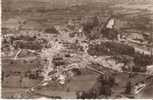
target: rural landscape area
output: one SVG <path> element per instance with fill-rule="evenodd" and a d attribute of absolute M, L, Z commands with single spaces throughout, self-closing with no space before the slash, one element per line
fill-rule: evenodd
<path fill-rule="evenodd" d="M 2 67 L 1 74 L 2 90 L 1 94 L 3 99 L 30 99 L 39 98 L 62 99 L 153 99 L 153 0 L 2 0 L 2 26 L 1 43 L 2 41 L 1 52 Z"/>

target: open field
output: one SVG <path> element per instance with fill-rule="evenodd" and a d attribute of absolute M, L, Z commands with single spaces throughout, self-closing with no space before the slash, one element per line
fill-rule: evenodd
<path fill-rule="evenodd" d="M 104 16 L 105 12 L 112 13 L 113 13 L 116 15 L 122 15 L 120 19 L 123 19 L 125 15 L 125 20 L 133 16 L 135 16 L 138 14 L 149 14 L 153 15 L 152 4 L 152 2 L 149 2 L 145 4 L 139 3 L 128 4 L 127 2 L 122 2 L 124 3 L 119 4 L 120 1 L 114 1 L 113 3 L 107 2 L 101 2 L 95 3 L 97 2 L 87 4 L 77 5 L 72 7 L 56 8 L 58 9 L 52 8 L 50 7 L 52 7 L 49 2 L 49 0 L 43 1 L 43 3 L 39 1 L 29 0 L 31 1 L 17 0 L 12 3 L 9 4 L 13 7 L 9 9 L 9 5 L 5 5 L 5 3 L 6 1 L 3 1 L 5 7 L 3 7 L 4 11 L 3 12 L 2 18 L 3 20 L 2 27 L 5 27 L 5 21 L 9 20 L 9 18 L 16 20 L 25 20 L 27 21 L 27 25 L 25 25 L 25 28 L 32 27 L 37 28 L 35 29 L 40 29 L 49 27 L 55 24 L 62 24 L 67 23 L 68 20 L 73 19 L 79 19 L 84 16 L 99 14 L 103 16 Z M 23 6 L 22 4 L 24 4 L 21 2 L 28 3 Z M 21 10 L 17 10 L 16 8 L 21 8 Z M 148 10 L 147 12 L 144 10 Z M 11 1 L 7 0 L 9 2 Z M 7 8 L 8 10 L 8 11 L 6 10 Z M 20 6 L 22 7 L 17 7 Z M 104 1 L 106 0 L 102 0 Z"/>

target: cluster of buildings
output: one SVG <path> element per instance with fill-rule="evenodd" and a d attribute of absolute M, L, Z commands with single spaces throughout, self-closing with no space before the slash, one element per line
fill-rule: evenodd
<path fill-rule="evenodd" d="M 131 68 L 134 66 L 133 62 L 130 58 L 126 57 L 125 58 L 120 56 L 120 61 L 117 61 L 117 58 L 113 58 L 111 54 L 116 55 L 120 52 L 120 55 L 129 53 L 128 50 L 120 50 L 125 48 L 129 46 L 125 46 L 126 43 L 129 44 L 131 43 L 133 47 L 137 50 L 137 44 L 144 45 L 148 44 L 145 39 L 143 35 L 136 32 L 119 33 L 117 28 L 116 30 L 117 25 L 121 23 L 118 19 L 112 17 L 108 18 L 94 17 L 82 23 L 75 23 L 70 20 L 67 24 L 62 26 L 60 25 L 56 25 L 52 28 L 57 31 L 57 33 L 41 31 L 37 31 L 27 30 L 29 31 L 22 30 L 18 33 L 14 34 L 3 34 L 2 43 L 3 41 L 2 48 L 2 53 L 3 53 L 2 57 L 7 58 L 6 64 L 2 65 L 3 75 L 4 76 L 3 81 L 5 83 L 8 77 L 10 76 L 19 82 L 14 81 L 14 84 L 18 84 L 21 83 L 21 87 L 23 82 L 27 83 L 26 86 L 34 86 L 35 88 L 37 82 L 42 82 L 41 86 L 45 86 L 49 85 L 49 81 L 54 80 L 58 81 L 59 84 L 64 85 L 68 79 L 72 79 L 75 73 L 79 73 L 80 69 L 88 67 L 88 63 L 97 63 L 101 66 L 108 68 L 110 70 L 114 70 L 118 72 L 122 72 L 127 71 L 132 72 Z M 101 49 L 93 48 L 96 50 L 92 50 L 96 53 L 99 52 L 103 52 L 104 49 L 107 49 L 108 53 L 110 53 L 108 58 L 102 58 L 97 55 L 91 56 L 93 55 L 88 54 L 89 45 L 92 44 L 94 47 L 97 43 L 100 44 L 104 41 L 106 42 L 102 45 L 99 45 Z M 10 66 L 15 68 L 19 74 L 13 75 L 5 75 L 11 70 Z M 30 71 L 28 74 L 25 80 L 25 75 L 22 75 L 22 70 L 26 70 L 23 68 L 27 68 L 27 72 Z M 147 67 L 147 73 L 152 73 L 151 68 L 152 70 L 152 65 Z M 94 33 L 99 37 L 95 37 L 95 39 L 89 39 L 93 34 Z M 31 61 L 31 59 L 35 59 L 40 62 Z M 21 64 L 18 64 L 18 60 L 22 60 Z M 8 64 L 8 60 L 9 58 L 12 62 Z M 146 50 L 142 50 L 140 47 L 139 51 L 140 50 L 146 52 Z M 61 53 L 63 57 L 58 57 Z M 97 20 L 99 23 L 94 24 Z M 42 79 L 37 79 L 38 76 Z M 124 46 L 118 44 L 122 44 L 123 42 Z M 12 23 L 16 23 L 13 20 Z M 37 70 L 35 71 L 31 71 L 32 70 Z M 39 84 L 38 88 L 41 85 Z M 34 88 L 31 89 L 34 91 Z M 96 20 L 93 18 L 97 18 Z M 32 79 L 28 78 L 31 77 Z M 8 76 L 7 78 L 5 76 Z"/>

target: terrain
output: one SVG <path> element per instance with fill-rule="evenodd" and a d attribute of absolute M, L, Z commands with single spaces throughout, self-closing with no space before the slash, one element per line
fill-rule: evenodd
<path fill-rule="evenodd" d="M 148 66 L 153 66 L 153 59 L 152 55 L 153 49 L 153 29 L 152 31 L 153 23 L 153 0 L 73 0 L 7 0 L 2 0 L 2 75 L 2 98 L 39 98 L 43 97 L 50 98 L 78 98 L 77 92 L 82 91 L 86 93 L 85 97 L 80 98 L 152 98 L 153 89 L 147 87 L 152 87 L 152 75 L 153 74 L 152 67 L 150 71 Z M 111 89 L 111 95 L 107 96 L 107 92 L 105 93 L 99 94 L 98 83 L 97 79 L 101 76 L 111 76 L 111 73 L 115 78 L 115 82 Z M 115 20 L 115 23 L 111 29 L 107 28 L 107 24 L 111 18 Z M 131 93 L 124 93 L 127 87 L 128 81 L 131 81 Z M 144 89 L 135 94 L 135 88 L 140 85 L 138 83 L 141 85 L 145 85 Z M 100 87 L 104 90 L 108 86 L 104 87 Z M 107 81 L 104 79 L 100 82 Z M 129 76 L 133 74 L 133 78 Z"/>

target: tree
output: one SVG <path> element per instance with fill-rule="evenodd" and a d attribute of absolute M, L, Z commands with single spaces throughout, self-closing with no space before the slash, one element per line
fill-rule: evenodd
<path fill-rule="evenodd" d="M 126 89 L 125 92 L 126 94 L 130 94 L 131 93 L 132 85 L 130 81 L 128 81 L 126 85 Z"/>
<path fill-rule="evenodd" d="M 82 20 L 81 25 L 82 23 L 84 34 L 85 32 L 85 36 L 89 39 L 93 39 L 93 37 L 96 38 L 95 35 L 97 36 L 96 33 L 98 32 L 95 31 L 97 26 L 99 25 L 99 21 L 97 16 L 91 16 L 93 17 L 88 17 Z"/>

